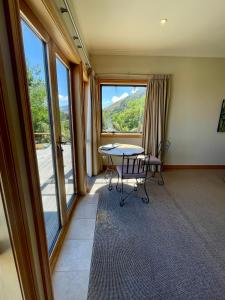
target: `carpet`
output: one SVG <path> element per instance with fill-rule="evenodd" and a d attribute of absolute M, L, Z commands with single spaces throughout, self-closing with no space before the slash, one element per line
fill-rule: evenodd
<path fill-rule="evenodd" d="M 190 299 L 202 299 L 206 300 L 225 299 L 225 270 L 213 254 L 212 249 L 208 250 L 207 245 L 193 226 L 179 208 L 175 200 L 164 186 L 153 185 L 148 186 L 150 197 L 150 204 L 144 204 L 140 199 L 130 196 L 125 206 L 121 208 L 119 204 L 119 195 L 116 191 L 109 192 L 105 186 L 99 192 L 100 194 L 97 215 L 90 274 L 88 296 L 89 300 L 129 299 L 133 300 L 150 299 L 179 299 L 183 300 Z"/>

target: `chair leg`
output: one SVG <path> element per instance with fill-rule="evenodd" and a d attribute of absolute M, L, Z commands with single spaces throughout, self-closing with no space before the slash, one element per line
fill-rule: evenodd
<path fill-rule="evenodd" d="M 120 201 L 120 206 L 123 207 L 125 203 L 125 199 L 123 197 L 123 180 L 121 177 L 121 187 L 120 194 L 121 192 Z"/>
<path fill-rule="evenodd" d="M 146 187 L 146 180 L 144 180 L 144 182 L 143 187 L 145 192 L 146 198 L 142 198 L 142 201 L 145 203 L 149 203 L 149 198 Z"/>
<path fill-rule="evenodd" d="M 121 188 L 119 186 L 119 182 L 120 176 L 119 178 L 119 173 L 117 173 L 117 180 L 118 178 L 116 186 L 117 193 L 118 192 L 122 191 L 121 190 Z"/>
<path fill-rule="evenodd" d="M 158 180 L 158 185 L 164 185 L 164 181 L 161 171 L 159 173 L 161 180 Z"/>
<path fill-rule="evenodd" d="M 108 190 L 111 191 L 113 188 L 112 183 L 112 179 L 113 173 L 111 170 L 109 180 Z"/>
<path fill-rule="evenodd" d="M 137 191 L 138 185 L 139 184 L 137 178 L 136 180 L 136 184 L 134 184 L 134 189 L 132 190 Z"/>
<path fill-rule="evenodd" d="M 158 168 L 154 165 L 152 165 L 153 171 L 151 177 L 153 177 L 154 179 L 156 172 L 156 168 Z"/>
<path fill-rule="evenodd" d="M 158 180 L 158 185 L 164 185 L 164 180 L 162 174 L 162 164 L 160 167 L 159 173 L 161 180 Z"/>

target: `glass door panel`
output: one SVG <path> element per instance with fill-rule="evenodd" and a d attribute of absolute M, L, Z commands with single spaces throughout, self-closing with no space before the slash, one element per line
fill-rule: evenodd
<path fill-rule="evenodd" d="M 64 168 L 64 178 L 66 195 L 66 199 L 67 207 L 70 206 L 75 193 L 74 167 L 73 160 L 72 134 L 71 113 L 70 95 L 69 80 L 69 71 L 67 67 L 56 57 L 56 71 L 57 75 L 58 95 L 59 112 L 60 116 L 61 144 Z"/>
<path fill-rule="evenodd" d="M 28 25 L 25 21 L 22 20 L 22 24 L 23 40 L 25 56 L 26 61 L 30 103 L 34 138 L 35 139 L 36 153 L 40 183 L 40 187 L 42 199 L 42 203 L 44 212 L 45 225 L 49 251 L 50 253 L 61 227 L 58 197 L 58 192 L 56 171 L 55 150 L 55 145 L 53 133 L 53 127 L 50 98 L 48 75 L 48 69 L 46 51 L 46 45 L 32 29 Z"/>

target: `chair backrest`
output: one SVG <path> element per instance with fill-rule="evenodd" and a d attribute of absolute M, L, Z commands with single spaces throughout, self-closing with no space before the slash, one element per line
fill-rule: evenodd
<path fill-rule="evenodd" d="M 146 155 L 140 158 L 140 155 L 127 155 L 123 154 L 122 163 L 122 175 L 127 175 L 127 174 L 136 176 L 139 174 L 147 173 L 148 170 L 150 165 L 149 163 L 150 159 L 150 156 L 146 156 Z"/>
<path fill-rule="evenodd" d="M 157 155 L 156 156 L 161 159 L 164 158 L 165 153 L 168 151 L 171 144 L 172 143 L 168 140 L 164 140 L 166 141 L 161 141 L 158 146 L 157 153 Z"/>

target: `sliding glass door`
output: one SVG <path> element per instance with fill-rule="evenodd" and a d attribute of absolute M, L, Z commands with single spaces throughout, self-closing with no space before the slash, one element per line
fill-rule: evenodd
<path fill-rule="evenodd" d="M 69 71 L 60 60 L 56 59 L 56 71 L 59 95 L 57 100 L 51 98 L 49 71 L 49 62 L 47 53 L 48 49 L 46 43 L 38 33 L 32 29 L 23 19 L 21 22 L 22 27 L 24 50 L 26 62 L 29 93 L 29 98 L 32 122 L 32 127 L 34 136 L 42 202 L 49 253 L 50 253 L 58 236 L 63 224 L 66 222 L 66 214 L 65 207 L 69 208 L 75 193 L 75 183 L 72 140 L 71 109 L 69 87 Z M 57 90 L 57 86 L 51 86 L 51 88 Z M 62 189 L 62 182 L 65 182 Z M 58 166 L 64 166 L 62 169 Z"/>
<path fill-rule="evenodd" d="M 68 208 L 71 204 L 74 198 L 75 190 L 74 166 L 73 159 L 72 132 L 71 103 L 70 99 L 69 70 L 65 64 L 57 56 L 56 61 L 57 84 L 58 90 L 58 103 L 60 119 L 60 138 L 61 148 L 63 159 L 63 165 L 64 179 L 66 198 L 66 202 Z"/>
<path fill-rule="evenodd" d="M 45 43 L 31 29 L 23 20 L 22 22 L 22 26 L 25 56 L 26 60 L 28 81 L 30 104 L 32 119 L 33 131 L 35 142 L 40 184 L 44 214 L 46 231 L 49 251 L 50 251 L 55 239 L 56 239 L 61 226 L 59 210 L 58 197 L 57 177 L 56 176 L 55 147 L 53 131 L 51 105 L 49 91 L 48 69 Z"/>

